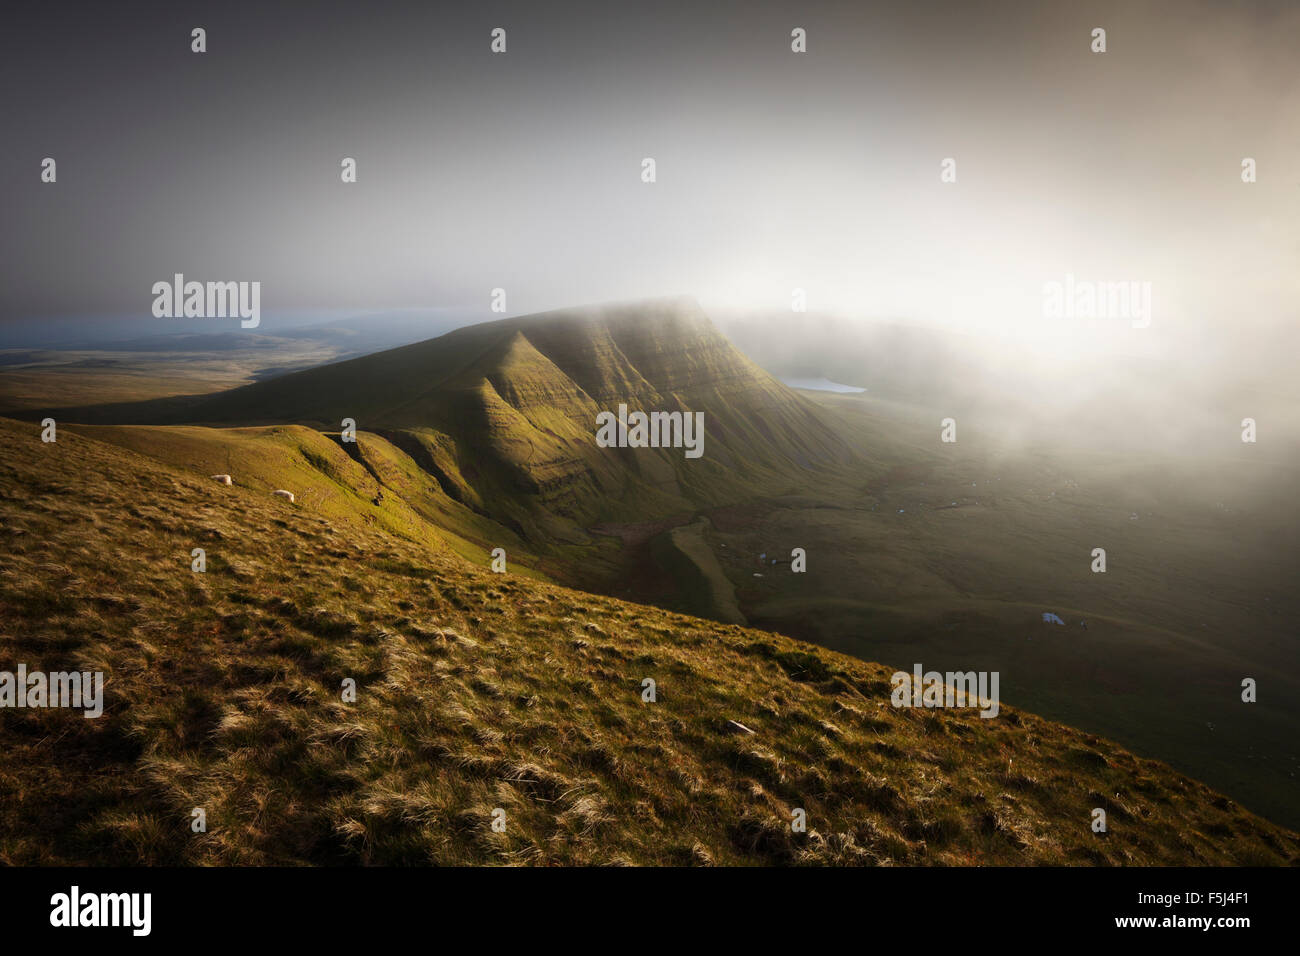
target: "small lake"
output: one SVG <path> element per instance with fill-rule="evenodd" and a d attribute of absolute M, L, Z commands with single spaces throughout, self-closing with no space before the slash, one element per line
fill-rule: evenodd
<path fill-rule="evenodd" d="M 782 378 L 781 381 L 788 386 L 794 388 L 844 393 L 862 393 L 867 389 L 837 383 L 824 378 Z"/>

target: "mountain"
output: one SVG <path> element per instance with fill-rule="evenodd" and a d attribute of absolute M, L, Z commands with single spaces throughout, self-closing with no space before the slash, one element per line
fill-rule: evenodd
<path fill-rule="evenodd" d="M 1104 739 L 1004 706 L 992 720 L 971 709 L 910 709 L 891 706 L 889 669 L 771 633 L 702 620 L 488 570 L 460 558 L 435 536 L 419 542 L 357 514 L 308 509 L 255 487 L 219 485 L 202 474 L 65 429 L 49 445 L 34 424 L 0 419 L 0 670 L 104 672 L 104 715 L 92 720 L 69 708 L 0 709 L 0 864 L 937 864 L 1283 864 L 1300 858 L 1300 835 L 1260 819 L 1200 783 Z M 240 440 L 312 449 L 305 429 L 243 433 Z M 325 470 L 346 468 L 344 451 L 318 455 Z M 1105 834 L 1090 829 L 1096 807 L 1108 814 Z M 192 570 L 194 548 L 205 549 L 206 570 Z M 195 809 L 204 812 L 205 830 L 194 832 Z"/>
<path fill-rule="evenodd" d="M 1300 521 L 1289 472 L 1240 452 L 1196 459 L 1195 481 L 1180 460 L 1055 449 L 1006 449 L 999 423 L 959 411 L 961 443 L 939 442 L 940 413 L 877 396 L 792 393 L 735 351 L 689 300 L 610 306 L 506 320 L 202 399 L 171 402 L 174 419 L 221 424 L 87 426 L 73 414 L 56 413 L 61 431 L 126 448 L 201 479 L 229 472 L 240 495 L 292 490 L 296 512 L 328 523 L 338 534 L 379 533 L 485 569 L 501 547 L 511 573 L 699 617 L 774 631 L 907 670 L 914 664 L 1001 672 L 1003 700 L 1159 758 L 1278 822 L 1295 828 L 1294 746 L 1297 724 L 1293 644 L 1295 562 L 1284 535 Z M 601 449 L 594 440 L 595 416 L 618 406 L 702 410 L 706 419 L 704 457 L 690 460 L 681 449 Z M 1094 574 L 1087 557 L 1094 546 L 1106 546 L 1117 573 Z M 1270 689 L 1256 704 L 1240 706 L 1241 674 Z M 1071 626 L 1043 631 L 1042 612 L 1055 611 Z M 357 420 L 356 442 L 341 442 L 341 419 Z M 796 550 L 808 560 L 801 574 L 792 563 Z"/>
<path fill-rule="evenodd" d="M 740 499 L 825 468 L 843 467 L 856 460 L 849 446 L 816 405 L 785 386 L 735 349 L 693 300 L 680 298 L 565 310 L 465 327 L 434 339 L 280 377 L 223 393 L 175 413 L 171 419 L 211 425 L 304 423 L 337 430 L 348 417 L 411 455 L 456 501 L 503 524 L 543 548 L 555 541 L 589 543 L 588 527 L 599 522 L 650 518 Z M 604 449 L 595 443 L 597 414 L 618 411 L 621 404 L 631 411 L 704 413 L 703 456 L 688 459 L 681 448 Z"/>

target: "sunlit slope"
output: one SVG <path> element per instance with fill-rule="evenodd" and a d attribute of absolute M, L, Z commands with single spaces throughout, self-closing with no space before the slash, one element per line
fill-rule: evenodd
<path fill-rule="evenodd" d="M 669 513 L 727 501 L 799 479 L 811 469 L 846 466 L 855 460 L 847 445 L 814 404 L 781 384 L 734 349 L 690 299 L 577 309 L 475 325 L 429 341 L 252 385 L 217 396 L 184 413 L 188 421 L 213 424 L 308 423 L 335 430 L 346 417 L 408 449 L 417 444 L 443 451 L 440 480 L 449 493 L 539 539 L 586 542 L 584 527 L 598 521 Z M 702 458 L 687 459 L 683 448 L 607 449 L 595 445 L 596 417 L 600 411 L 617 412 L 620 404 L 632 411 L 703 412 L 705 433 Z"/>
<path fill-rule="evenodd" d="M 136 451 L 162 463 L 182 468 L 199 478 L 229 473 L 234 487 L 265 496 L 278 488 L 292 492 L 298 511 L 329 520 L 338 529 L 373 526 L 411 539 L 437 551 L 447 547 L 472 559 L 485 559 L 492 547 L 506 547 L 522 555 L 524 549 L 515 535 L 447 495 L 432 475 L 399 449 L 377 435 L 360 432 L 354 444 L 300 425 L 218 429 L 188 426 L 65 426 L 64 435 L 71 431 Z"/>
<path fill-rule="evenodd" d="M 1106 741 L 1007 707 L 992 721 L 967 710 L 908 710 L 891 707 L 887 669 L 773 634 L 695 619 L 482 569 L 434 546 L 274 498 L 256 484 L 223 487 L 201 475 L 68 430 L 46 445 L 34 426 L 0 419 L 0 668 L 101 670 L 107 675 L 105 714 L 94 721 L 64 710 L 0 709 L 0 861 L 7 863 L 557 864 L 562 863 L 1278 864 L 1297 860 L 1300 838 L 1154 761 L 1139 759 Z M 1088 828 L 1096 807 L 1108 811 L 1105 836 Z M 191 571 L 192 548 L 207 549 L 208 571 Z M 807 811 L 808 833 L 791 831 L 794 810 Z M 207 832 L 190 829 L 195 807 L 206 811 Z M 357 681 L 355 704 L 340 697 L 347 678 Z M 656 701 L 643 699 L 646 678 L 656 682 Z"/>

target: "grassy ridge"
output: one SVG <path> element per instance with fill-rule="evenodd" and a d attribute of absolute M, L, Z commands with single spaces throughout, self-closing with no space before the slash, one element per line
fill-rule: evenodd
<path fill-rule="evenodd" d="M 763 632 L 700 620 L 485 570 L 439 545 L 275 499 L 263 487 L 222 487 L 189 471 L 66 430 L 48 446 L 33 425 L 0 420 L 7 453 L 0 468 L 0 668 L 103 670 L 107 676 L 105 717 L 94 721 L 63 711 L 0 711 L 6 747 L 0 759 L 0 860 L 9 863 L 886 863 L 1281 864 L 1300 855 L 1300 839 L 1155 761 L 1140 759 L 1107 741 L 1009 708 L 991 722 L 968 711 L 909 711 L 889 705 L 888 669 Z M 1111 831 L 1097 836 L 1087 826 L 1094 806 L 1107 809 Z M 191 548 L 207 548 L 208 572 L 190 571 Z M 790 831 L 795 807 L 808 813 L 809 833 Z M 207 811 L 207 833 L 189 830 L 194 807 Z M 347 676 L 358 682 L 356 704 L 339 699 Z M 642 702 L 643 679 L 657 681 L 658 701 Z M 496 808 L 507 814 L 504 833 L 490 827 Z"/>
<path fill-rule="evenodd" d="M 594 523 L 643 519 L 737 500 L 790 481 L 812 467 L 843 466 L 854 460 L 845 441 L 813 405 L 749 361 L 720 334 L 693 300 L 672 300 L 572 309 L 469 326 L 427 341 L 270 379 L 171 408 L 152 403 L 94 411 L 48 409 L 55 419 L 129 424 L 304 425 L 333 430 L 347 417 L 414 454 L 413 445 L 424 445 L 448 495 L 527 538 L 536 552 L 591 543 L 585 529 Z M 615 451 L 598 448 L 592 440 L 597 412 L 616 410 L 621 403 L 633 410 L 702 412 L 706 419 L 705 457 L 688 461 L 679 447 Z"/>

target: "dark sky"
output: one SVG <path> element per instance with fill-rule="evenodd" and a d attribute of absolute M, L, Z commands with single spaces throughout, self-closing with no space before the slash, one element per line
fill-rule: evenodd
<path fill-rule="evenodd" d="M 865 317 L 910 319 L 998 333 L 1042 328 L 1041 283 L 1064 276 L 1153 282 L 1160 324 L 1203 329 L 1245 320 L 1270 328 L 1295 325 L 1300 261 L 1300 3 L 1062 3 L 529 3 L 33 3 L 8 6 L 0 47 L 1 321 L 138 316 L 143 334 L 156 329 L 150 287 L 180 271 L 193 280 L 260 280 L 263 314 L 425 308 L 486 309 L 491 288 L 506 287 L 511 314 L 615 298 L 693 293 L 709 308 L 783 308 L 793 287 L 807 288 L 810 306 Z M 357 158 L 359 183 L 340 183 L 340 159 Z M 207 28 L 208 53 L 190 53 L 190 29 Z M 1243 186 L 1239 163 L 1256 157 L 1260 182 Z M 1107 28 L 1108 53 L 1089 52 L 1092 27 Z M 790 53 L 790 29 L 808 30 L 808 53 Z M 939 163 L 956 157 L 958 183 L 940 184 Z M 508 53 L 491 54 L 489 31 L 508 30 Z M 58 183 L 39 182 L 43 157 L 58 160 Z M 656 158 L 658 182 L 640 182 L 641 158 Z"/>

